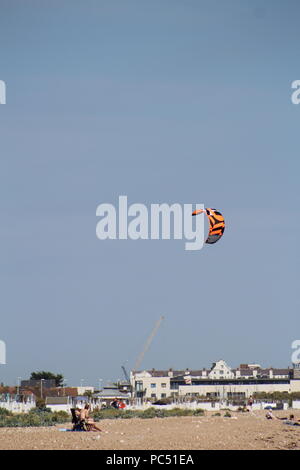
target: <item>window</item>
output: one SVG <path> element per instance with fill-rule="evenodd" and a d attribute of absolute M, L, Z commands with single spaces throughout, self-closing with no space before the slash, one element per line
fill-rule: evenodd
<path fill-rule="evenodd" d="M 154 393 L 152 393 L 151 396 L 151 398 L 156 398 L 156 394 Z"/>
<path fill-rule="evenodd" d="M 165 383 L 161 383 L 161 387 L 164 388 L 166 388 L 167 384 Z"/>
<path fill-rule="evenodd" d="M 166 398 L 166 393 L 162 393 L 161 396 L 161 398 Z"/>
<path fill-rule="evenodd" d="M 151 383 L 151 388 L 156 388 L 156 383 Z"/>
<path fill-rule="evenodd" d="M 143 391 L 143 383 L 142 381 L 138 381 L 135 383 L 136 387 L 136 391 Z"/>
<path fill-rule="evenodd" d="M 240 399 L 244 399 L 245 397 L 245 392 L 228 392 L 227 395 L 228 399 L 235 399 L 233 398 Z"/>

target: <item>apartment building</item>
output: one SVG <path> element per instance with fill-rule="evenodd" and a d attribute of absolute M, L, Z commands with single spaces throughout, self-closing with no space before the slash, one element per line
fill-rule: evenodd
<path fill-rule="evenodd" d="M 130 377 L 133 391 L 136 398 L 155 400 L 172 397 L 189 397 L 242 398 L 246 398 L 255 393 L 260 392 L 272 393 L 273 392 L 300 392 L 300 379 L 299 375 L 295 369 L 263 368 L 258 364 L 242 364 L 236 369 L 231 369 L 224 360 L 220 360 L 212 364 L 211 369 L 189 370 L 157 370 L 153 369 L 147 371 L 131 372 Z"/>

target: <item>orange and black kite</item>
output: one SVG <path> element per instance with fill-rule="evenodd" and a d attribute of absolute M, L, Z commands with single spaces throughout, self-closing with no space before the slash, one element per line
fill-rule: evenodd
<path fill-rule="evenodd" d="M 206 213 L 210 224 L 209 232 L 208 236 L 206 240 L 206 243 L 211 244 L 213 244 L 217 242 L 222 236 L 224 232 L 225 228 L 225 221 L 223 215 L 215 209 L 209 208 L 207 208 L 203 210 L 197 210 L 192 213 L 193 216 L 195 216 L 202 213 Z"/>

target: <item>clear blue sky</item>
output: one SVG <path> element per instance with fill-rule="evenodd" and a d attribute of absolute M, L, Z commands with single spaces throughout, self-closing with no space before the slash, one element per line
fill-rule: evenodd
<path fill-rule="evenodd" d="M 252 360 L 266 366 L 289 366 L 292 340 L 299 339 L 299 145 L 300 107 L 291 103 L 291 82 L 300 78 L 299 55 L 299 1 L 266 0 L 96 0 L 0 0 L 0 78 L 7 84 L 7 105 L 0 105 L 0 217 L 1 266 L 0 337 L 7 345 L 7 365 L 0 367 L 0 381 L 15 384 L 17 377 L 27 378 L 31 371 L 42 369 L 64 374 L 69 384 L 90 384 L 122 377 L 121 364 L 132 367 L 159 315 L 166 317 L 143 362 L 143 368 L 201 368 L 223 357 L 232 367 Z M 182 241 L 99 241 L 95 234 L 97 205 L 103 202 L 116 203 L 119 195 L 127 195 L 130 203 L 199 203 L 218 208 L 226 217 L 227 227 L 223 240 L 198 252 L 186 252 Z"/>

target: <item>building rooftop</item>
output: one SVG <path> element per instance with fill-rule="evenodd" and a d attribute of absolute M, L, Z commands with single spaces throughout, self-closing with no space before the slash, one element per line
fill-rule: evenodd
<path fill-rule="evenodd" d="M 105 388 L 100 392 L 96 392 L 98 393 L 93 394 L 93 397 L 102 398 L 127 398 L 131 395 L 128 393 L 124 393 L 115 388 Z"/>
<path fill-rule="evenodd" d="M 65 396 L 66 397 L 46 397 L 46 402 L 45 400 L 46 406 L 49 405 L 67 404 L 69 403 L 69 397 Z"/>

